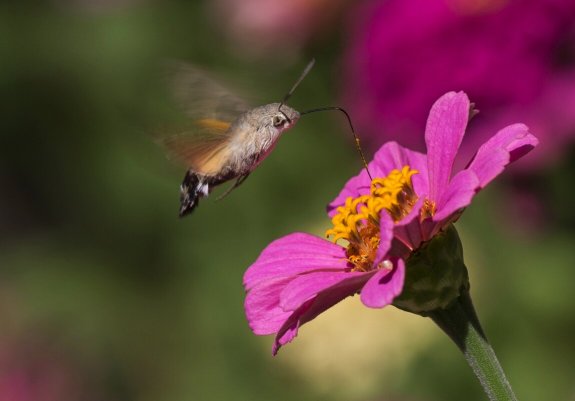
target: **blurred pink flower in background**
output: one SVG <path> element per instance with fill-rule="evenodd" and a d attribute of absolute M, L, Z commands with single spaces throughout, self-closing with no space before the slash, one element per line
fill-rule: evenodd
<path fill-rule="evenodd" d="M 2 338 L 0 344 L 0 401 L 57 401 L 76 400 L 81 398 L 82 378 L 73 362 L 71 357 L 64 351 L 47 342 L 44 344 L 31 336 L 23 340 Z"/>
<path fill-rule="evenodd" d="M 251 54 L 268 51 L 274 53 L 278 58 L 292 55 L 315 34 L 328 27 L 330 22 L 336 17 L 346 0 L 217 0 L 211 3 L 219 24 L 236 45 L 240 45 L 242 54 Z"/>
<path fill-rule="evenodd" d="M 464 90 L 480 107 L 481 112 L 474 120 L 462 149 L 461 160 L 468 160 L 471 153 L 497 127 L 518 120 L 524 121 L 541 139 L 540 149 L 526 166 L 554 160 L 575 136 L 575 0 L 528 0 L 492 1 L 450 0 L 428 1 L 377 0 L 363 3 L 352 15 L 348 49 L 344 58 L 343 98 L 361 134 L 374 149 L 390 138 L 418 150 L 424 149 L 423 138 L 417 134 L 430 106 L 438 96 L 450 90 Z"/>
<path fill-rule="evenodd" d="M 87 353 L 80 352 L 79 348 L 70 341 L 70 336 L 56 324 L 45 321 L 33 323 L 28 320 L 28 316 L 34 316 L 27 308 L 29 304 L 15 288 L 13 282 L 4 277 L 0 285 L 0 319 L 2 326 L 0 333 L 0 401 L 88 401 L 105 399 L 111 401 L 116 399 L 107 396 L 111 394 L 105 386 L 111 374 L 106 370 L 107 375 L 103 380 L 100 365 L 94 364 L 92 359 L 86 359 Z"/>

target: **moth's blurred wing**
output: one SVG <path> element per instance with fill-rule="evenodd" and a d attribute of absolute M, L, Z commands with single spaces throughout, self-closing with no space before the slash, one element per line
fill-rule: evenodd
<path fill-rule="evenodd" d="M 170 91 L 179 109 L 188 117 L 194 120 L 209 119 L 225 121 L 233 121 L 241 114 L 248 110 L 249 106 L 242 97 L 237 95 L 216 80 L 210 77 L 207 73 L 192 65 L 181 61 L 172 61 L 166 64 L 166 76 Z"/>
<path fill-rule="evenodd" d="M 178 134 L 163 138 L 160 142 L 166 149 L 170 157 L 183 164 L 194 172 L 206 175 L 217 175 L 228 160 L 230 155 L 229 143 L 230 139 L 229 131 L 230 123 L 213 119 L 203 119 L 192 122 L 193 127 Z"/>
<path fill-rule="evenodd" d="M 233 133 L 230 129 L 232 123 L 242 114 L 249 110 L 249 106 L 242 98 L 231 91 L 200 69 L 190 64 L 180 61 L 169 61 L 164 66 L 165 83 L 176 108 L 176 115 L 170 115 L 172 122 L 155 133 L 157 139 L 166 149 L 170 157 L 198 173 L 208 175 L 216 175 L 230 158 L 229 143 Z"/>

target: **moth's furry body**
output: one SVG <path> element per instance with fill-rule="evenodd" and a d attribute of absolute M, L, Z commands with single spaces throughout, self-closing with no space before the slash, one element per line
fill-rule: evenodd
<path fill-rule="evenodd" d="M 268 104 L 252 108 L 245 102 L 243 97 L 238 96 L 203 71 L 188 63 L 176 61 L 168 62 L 165 70 L 168 86 L 176 107 L 176 118 L 164 131 L 172 131 L 169 136 L 162 135 L 160 141 L 170 156 L 186 166 L 187 171 L 180 188 L 180 216 L 184 216 L 192 212 L 198 205 L 200 198 L 207 197 L 216 186 L 231 180 L 235 180 L 234 184 L 220 197 L 222 197 L 241 184 L 248 176 L 267 156 L 273 149 L 281 134 L 292 127 L 300 118 L 301 114 L 285 104 L 299 84 L 311 69 L 314 63 L 313 59 L 306 67 L 299 78 L 281 102 Z"/>
<path fill-rule="evenodd" d="M 200 198 L 208 196 L 214 187 L 233 179 L 238 179 L 232 188 L 238 186 L 265 158 L 273 149 L 277 141 L 283 132 L 289 129 L 298 121 L 300 113 L 284 104 L 279 111 L 280 103 L 273 103 L 251 109 L 240 115 L 219 138 L 213 141 L 212 146 L 205 146 L 189 159 L 190 168 L 187 172 L 180 188 L 180 217 L 189 214 L 197 206 Z"/>

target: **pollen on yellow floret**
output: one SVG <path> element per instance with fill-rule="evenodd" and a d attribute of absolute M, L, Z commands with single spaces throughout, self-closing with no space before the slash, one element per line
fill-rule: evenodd
<path fill-rule="evenodd" d="M 423 220 L 427 218 L 433 217 L 436 211 L 436 203 L 428 199 L 425 199 L 421 211 L 421 217 L 419 217 Z"/>
<path fill-rule="evenodd" d="M 355 270 L 365 271 L 370 269 L 380 240 L 379 228 L 380 212 L 385 209 L 394 221 L 398 221 L 408 214 L 417 199 L 411 181 L 411 177 L 419 172 L 405 165 L 401 170 L 396 169 L 392 171 L 385 177 L 373 179 L 370 186 L 370 194 L 360 196 L 356 198 L 348 197 L 343 206 L 338 207 L 332 219 L 333 228 L 326 231 L 326 236 L 335 242 L 341 239 L 349 241 L 346 251 L 349 262 L 354 265 Z"/>
<path fill-rule="evenodd" d="M 354 236 L 357 232 L 356 228 L 358 223 L 366 218 L 364 214 L 357 211 L 358 207 L 361 203 L 366 202 L 369 196 L 361 196 L 357 198 L 348 197 L 344 205 L 339 207 L 336 209 L 337 213 L 332 219 L 333 228 L 327 231 L 326 232 L 326 236 L 333 236 L 333 243 L 340 239 L 344 239 L 348 240 Z"/>
<path fill-rule="evenodd" d="M 337 208 L 332 220 L 333 228 L 326 232 L 327 237 L 333 236 L 332 240 L 335 242 L 340 239 L 352 240 L 354 236 L 359 238 L 358 225 L 369 220 L 375 223 L 379 223 L 379 213 L 384 209 L 388 211 L 397 222 L 406 214 L 406 210 L 413 206 L 415 196 L 410 178 L 418 172 L 405 165 L 401 170 L 394 169 L 385 177 L 372 179 L 370 190 L 370 195 L 363 195 L 356 198 L 348 197 L 344 205 Z"/>

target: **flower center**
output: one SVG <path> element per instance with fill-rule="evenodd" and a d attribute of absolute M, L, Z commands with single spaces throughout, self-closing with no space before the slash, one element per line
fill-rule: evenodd
<path fill-rule="evenodd" d="M 337 208 L 337 214 L 332 217 L 333 228 L 325 232 L 327 237 L 332 236 L 332 241 L 336 242 L 341 239 L 349 242 L 346 251 L 348 261 L 354 266 L 353 271 L 368 271 L 374 268 L 373 263 L 380 240 L 380 211 L 385 210 L 395 222 L 399 221 L 409 213 L 417 200 L 411 181 L 411 177 L 418 172 L 405 165 L 400 171 L 396 169 L 390 172 L 387 177 L 372 179 L 369 195 L 364 195 L 354 198 L 348 197 L 344 205 Z M 387 264 L 383 262 L 380 267 L 386 268 Z"/>

